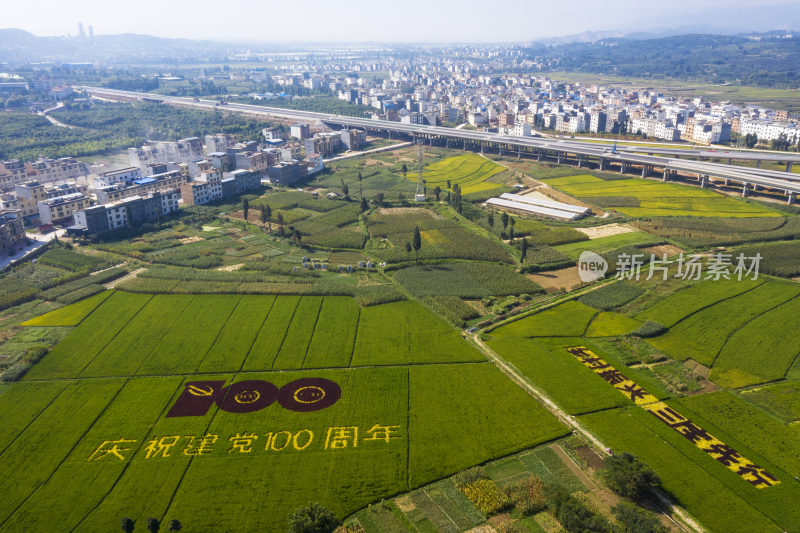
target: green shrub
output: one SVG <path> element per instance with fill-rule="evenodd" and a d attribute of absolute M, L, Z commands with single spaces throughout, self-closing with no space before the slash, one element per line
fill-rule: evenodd
<path fill-rule="evenodd" d="M 383 285 L 356 286 L 354 295 L 356 300 L 361 307 L 364 307 L 403 300 L 405 296 L 391 284 L 381 284 Z"/>
<path fill-rule="evenodd" d="M 104 291 L 105 287 L 103 285 L 91 284 L 58 297 L 56 301 L 66 304 L 70 304 Z"/>
<path fill-rule="evenodd" d="M 517 511 L 526 516 L 535 514 L 547 508 L 547 501 L 543 481 L 537 477 L 531 476 L 505 487 L 506 494 Z"/>
<path fill-rule="evenodd" d="M 601 472 L 601 477 L 608 487 L 620 496 L 636 501 L 640 501 L 648 497 L 654 488 L 660 487 L 662 481 L 649 467 L 631 454 L 625 453 L 619 455 L 612 455 L 604 460 L 604 468 Z"/>
<path fill-rule="evenodd" d="M 600 310 L 610 310 L 621 306 L 633 300 L 644 293 L 644 289 L 626 281 L 621 281 L 601 287 L 582 296 L 578 300 L 580 302 Z"/>
<path fill-rule="evenodd" d="M 336 517 L 333 512 L 329 510 L 317 503 L 312 503 L 307 506 L 299 509 L 294 512 L 289 519 L 288 524 L 288 533 L 332 533 L 340 525 L 340 521 Z"/>
<path fill-rule="evenodd" d="M 23 359 L 28 363 L 33 364 L 40 360 L 48 353 L 49 349 L 47 345 L 38 344 L 28 348 L 26 351 Z"/>
<path fill-rule="evenodd" d="M 20 362 L 13 365 L 7 369 L 3 372 L 0 378 L 3 382 L 14 382 L 18 380 L 25 375 L 26 372 L 30 369 L 30 365 L 25 363 Z"/>
<path fill-rule="evenodd" d="M 638 328 L 630 334 L 643 338 L 647 338 L 654 337 L 661 335 L 667 331 L 667 328 L 662 324 L 658 322 L 654 321 L 647 321 Z"/>
<path fill-rule="evenodd" d="M 453 482 L 457 488 L 461 489 L 470 484 L 476 481 L 484 479 L 489 479 L 483 467 L 477 466 L 472 468 L 459 472 L 452 477 Z"/>
<path fill-rule="evenodd" d="M 669 529 L 662 525 L 657 515 L 630 502 L 620 501 L 612 510 L 618 525 L 622 533 L 668 533 Z"/>

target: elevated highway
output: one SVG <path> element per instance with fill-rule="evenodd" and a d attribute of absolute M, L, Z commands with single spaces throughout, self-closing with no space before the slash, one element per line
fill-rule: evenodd
<path fill-rule="evenodd" d="M 201 109 L 222 110 L 263 118 L 273 118 L 324 123 L 328 125 L 363 129 L 371 133 L 408 138 L 437 145 L 481 152 L 490 151 L 512 156 L 554 159 L 558 164 L 575 164 L 580 167 L 596 164 L 600 170 L 610 170 L 615 167 L 622 173 L 641 173 L 642 178 L 657 174 L 665 181 L 680 175 L 694 177 L 704 187 L 721 180 L 730 187 L 733 182 L 741 187 L 743 197 L 760 188 L 784 195 L 789 203 L 794 203 L 800 191 L 800 175 L 787 172 L 709 162 L 708 158 L 780 162 L 787 164 L 787 170 L 794 163 L 800 163 L 800 154 L 736 150 L 724 151 L 657 147 L 617 146 L 614 150 L 610 144 L 538 137 L 521 137 L 435 126 L 404 124 L 396 122 L 248 104 L 232 103 L 221 105 L 214 100 L 167 96 L 86 86 L 74 86 L 76 90 L 82 91 L 96 98 L 120 101 L 151 101 Z"/>

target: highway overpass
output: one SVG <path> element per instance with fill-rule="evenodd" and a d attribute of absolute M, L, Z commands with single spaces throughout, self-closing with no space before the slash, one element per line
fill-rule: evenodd
<path fill-rule="evenodd" d="M 76 90 L 82 91 L 96 98 L 121 101 L 152 101 L 187 107 L 234 112 L 266 119 L 271 117 L 298 121 L 321 122 L 329 125 L 363 129 L 371 133 L 408 138 L 437 145 L 481 152 L 490 151 L 521 157 L 547 158 L 561 164 L 575 164 L 580 167 L 596 164 L 602 171 L 615 168 L 624 173 L 641 173 L 642 178 L 656 174 L 665 180 L 681 175 L 695 177 L 701 186 L 706 187 L 713 181 L 724 181 L 726 185 L 736 184 L 741 186 L 743 197 L 760 188 L 786 195 L 788 203 L 794 203 L 800 191 L 800 175 L 787 172 L 709 162 L 708 158 L 783 162 L 790 168 L 791 163 L 800 163 L 800 154 L 736 150 L 716 151 L 710 150 L 652 147 L 617 146 L 615 152 L 609 144 L 537 137 L 522 137 L 436 126 L 414 125 L 396 122 L 230 102 L 221 107 L 216 100 L 187 98 L 75 85 Z"/>

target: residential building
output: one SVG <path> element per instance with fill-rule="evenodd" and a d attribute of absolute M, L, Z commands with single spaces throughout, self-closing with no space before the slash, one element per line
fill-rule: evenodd
<path fill-rule="evenodd" d="M 297 181 L 302 177 L 299 162 L 295 160 L 291 161 L 282 161 L 276 165 L 268 167 L 268 178 L 271 183 L 283 185 L 290 185 Z"/>
<path fill-rule="evenodd" d="M 127 184 L 131 183 L 135 180 L 141 178 L 141 169 L 138 167 L 129 167 L 125 168 L 113 170 L 103 173 L 91 180 L 94 188 L 106 187 L 120 182 Z"/>
<path fill-rule="evenodd" d="M 166 190 L 177 189 L 188 180 L 188 173 L 180 170 L 175 170 L 164 173 L 145 177 L 135 180 L 129 184 L 119 183 L 106 187 L 93 190 L 99 204 L 105 204 L 120 200 L 128 197 L 137 196 L 144 197 L 152 191 L 162 191 Z"/>
<path fill-rule="evenodd" d="M 83 193 L 78 192 L 39 201 L 37 205 L 41 224 L 50 224 L 57 223 L 72 218 L 74 212 L 88 207 L 92 204 L 90 198 Z"/>
<path fill-rule="evenodd" d="M 340 131 L 341 139 L 347 150 L 357 150 L 366 143 L 366 134 L 363 130 L 351 129 L 342 129 Z"/>
<path fill-rule="evenodd" d="M 8 209 L 0 209 L 0 254 L 7 255 L 14 255 L 19 249 L 23 248 L 27 238 L 24 229 L 23 220 L 21 215 L 18 210 Z"/>
<path fill-rule="evenodd" d="M 238 169 L 231 172 L 224 173 L 221 181 L 222 189 L 222 194 L 225 198 L 241 194 L 248 191 L 258 190 L 261 186 L 261 173 L 242 169 Z"/>
<path fill-rule="evenodd" d="M 197 160 L 203 158 L 203 145 L 199 138 L 195 137 L 190 137 L 174 142 L 159 142 L 139 148 L 128 148 L 128 155 L 131 166 L 137 166 L 143 170 L 151 163 L 182 163 Z"/>
<path fill-rule="evenodd" d="M 236 137 L 232 134 L 218 133 L 214 135 L 206 135 L 205 137 L 206 153 L 219 152 L 225 152 L 228 148 L 233 147 L 236 143 Z"/>
<path fill-rule="evenodd" d="M 307 139 L 310 135 L 309 129 L 309 125 L 304 123 L 297 123 L 290 126 L 290 133 L 291 137 L 301 140 Z"/>
<path fill-rule="evenodd" d="M 222 176 L 220 172 L 216 170 L 203 172 L 190 181 L 182 184 L 180 188 L 183 204 L 187 206 L 202 205 L 223 199 L 222 188 Z"/>
<path fill-rule="evenodd" d="M 69 234 L 79 234 L 98 235 L 124 227 L 135 227 L 148 222 L 153 222 L 172 213 L 177 212 L 179 195 L 177 189 L 161 191 L 151 191 L 147 196 L 132 196 L 111 203 L 89 207 L 85 209 L 77 211 L 73 214 L 74 225 L 68 228 Z"/>

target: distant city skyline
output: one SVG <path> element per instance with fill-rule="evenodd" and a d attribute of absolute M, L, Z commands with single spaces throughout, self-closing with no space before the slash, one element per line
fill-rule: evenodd
<path fill-rule="evenodd" d="M 342 4 L 312 0 L 299 4 L 284 1 L 250 2 L 231 0 L 206 7 L 197 1 L 181 0 L 141 0 L 122 9 L 117 3 L 88 0 L 55 3 L 50 0 L 31 0 L 5 5 L 1 23 L 3 27 L 23 29 L 36 35 L 58 36 L 78 34 L 78 24 L 82 23 L 87 33 L 92 25 L 95 35 L 131 33 L 180 38 L 225 41 L 280 42 L 520 42 L 592 31 L 645 31 L 656 27 L 712 25 L 746 29 L 755 28 L 751 10 L 764 6 L 774 7 L 756 29 L 787 29 L 796 19 L 780 17 L 780 10 L 785 7 L 795 13 L 800 6 L 796 0 L 768 0 L 763 2 L 720 0 L 674 0 L 668 4 L 647 6 L 636 0 L 608 0 L 604 2 L 577 0 L 565 3 L 551 2 L 525 2 L 518 0 L 458 0 L 390 2 L 383 0 Z M 710 10 L 725 10 L 728 17 L 690 16 Z"/>

